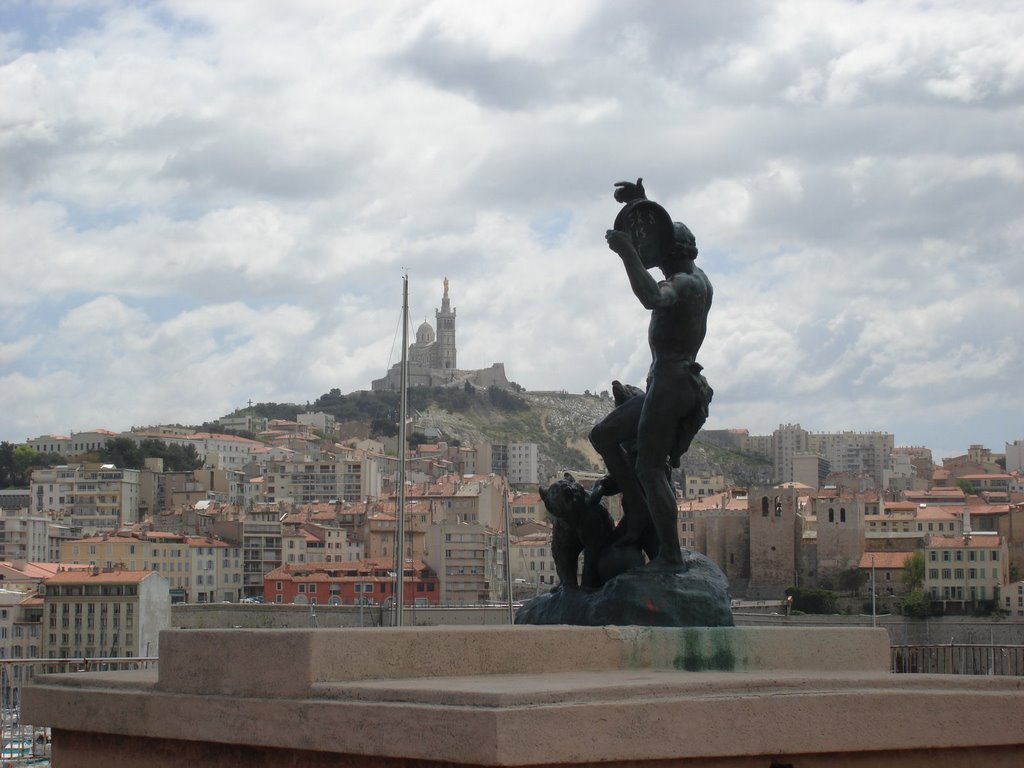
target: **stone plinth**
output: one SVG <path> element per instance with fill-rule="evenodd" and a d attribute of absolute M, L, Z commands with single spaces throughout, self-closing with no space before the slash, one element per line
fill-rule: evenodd
<path fill-rule="evenodd" d="M 83 673 L 46 676 L 23 693 L 23 721 L 53 727 L 54 765 L 63 768 L 94 765 L 355 766 L 418 768 L 449 766 L 629 766 L 742 768 L 757 766 L 1018 766 L 1024 686 L 1017 678 L 973 678 L 889 674 L 887 633 L 873 629 L 488 627 L 344 630 L 193 630 L 162 633 L 159 673 Z"/>

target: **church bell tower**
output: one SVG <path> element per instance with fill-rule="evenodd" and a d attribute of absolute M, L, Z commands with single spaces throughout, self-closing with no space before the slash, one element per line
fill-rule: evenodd
<path fill-rule="evenodd" d="M 437 347 L 437 357 L 434 367 L 453 371 L 457 368 L 455 330 L 455 323 L 456 311 L 451 308 L 449 296 L 449 283 L 446 276 L 443 283 L 443 295 L 440 309 L 435 311 Z"/>

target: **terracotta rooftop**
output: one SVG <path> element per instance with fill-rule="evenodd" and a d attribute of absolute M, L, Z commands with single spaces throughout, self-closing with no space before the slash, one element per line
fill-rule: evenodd
<path fill-rule="evenodd" d="M 899 552 L 886 551 L 882 552 L 864 552 L 859 563 L 859 568 L 863 569 L 872 567 L 872 557 L 875 569 L 902 569 L 907 559 L 911 556 L 912 552 Z"/>
<path fill-rule="evenodd" d="M 944 537 L 933 536 L 926 545 L 926 549 L 957 549 L 966 547 L 973 548 L 986 548 L 990 549 L 999 548 L 1002 540 L 999 536 L 991 534 L 987 535 L 975 533 L 965 541 L 963 536 Z"/>

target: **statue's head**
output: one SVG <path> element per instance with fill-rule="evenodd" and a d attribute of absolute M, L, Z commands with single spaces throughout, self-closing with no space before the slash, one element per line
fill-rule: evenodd
<path fill-rule="evenodd" d="M 696 259 L 698 252 L 694 236 L 687 226 L 680 222 L 673 222 L 673 241 L 671 251 L 671 257 L 675 259 L 687 259 L 691 261 Z"/>

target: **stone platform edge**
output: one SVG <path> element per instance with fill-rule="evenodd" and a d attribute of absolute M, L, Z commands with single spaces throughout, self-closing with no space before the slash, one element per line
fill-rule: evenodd
<path fill-rule="evenodd" d="M 416 627 L 388 629 L 234 630 L 172 630 L 161 633 L 159 689 L 167 691 L 229 695 L 304 695 L 317 683 L 384 679 L 646 669 L 693 671 L 749 672 L 794 670 L 815 671 L 883 672 L 889 670 L 889 635 L 882 629 L 744 627 L 692 628 L 518 626 L 514 627 Z M 258 677 L 242 659 L 271 659 Z"/>
<path fill-rule="evenodd" d="M 689 766 L 734 759 L 818 755 L 830 765 L 854 765 L 841 756 L 898 753 L 897 766 L 932 766 L 937 752 L 957 759 L 942 766 L 990 764 L 977 759 L 1024 745 L 1018 722 L 1024 707 L 1024 679 L 889 674 L 885 630 L 728 628 L 695 631 L 633 628 L 412 628 L 400 630 L 275 630 L 171 631 L 162 636 L 160 672 L 63 674 L 42 677 L 23 693 L 22 720 L 54 728 L 54 765 L 102 765 L 147 743 L 166 749 L 211 749 L 231 766 L 231 747 L 337 755 L 344 765 L 391 766 L 576 766 L 618 761 L 630 765 Z M 88 762 L 76 762 L 72 751 L 87 743 L 97 750 Z M 377 645 L 385 653 L 376 664 L 368 660 Z"/>

